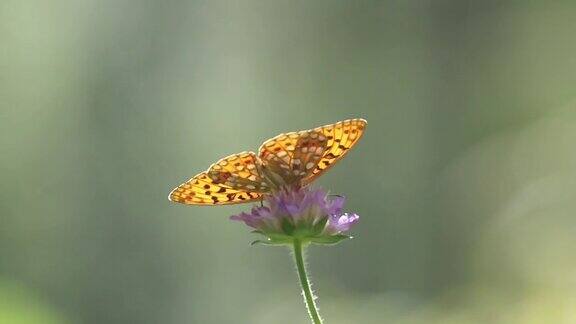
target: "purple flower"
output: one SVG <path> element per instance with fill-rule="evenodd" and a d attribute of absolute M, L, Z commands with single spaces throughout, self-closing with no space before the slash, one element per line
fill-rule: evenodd
<path fill-rule="evenodd" d="M 241 221 L 255 229 L 255 232 L 265 235 L 268 240 L 260 243 L 277 244 L 283 244 L 290 243 L 295 238 L 305 241 L 327 244 L 332 244 L 349 237 L 343 234 L 351 228 L 359 219 L 359 215 L 342 212 L 345 201 L 344 197 L 338 196 L 329 197 L 326 192 L 320 189 L 313 190 L 305 188 L 289 189 L 285 188 L 273 194 L 266 196 L 263 207 L 253 207 L 250 213 L 244 212 L 230 217 L 234 220 Z"/>

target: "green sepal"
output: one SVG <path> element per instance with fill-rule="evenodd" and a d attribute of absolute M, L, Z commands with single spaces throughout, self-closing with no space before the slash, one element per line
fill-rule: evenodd
<path fill-rule="evenodd" d="M 294 240 L 298 240 L 305 244 L 312 243 L 323 245 L 334 245 L 344 240 L 353 238 L 351 236 L 340 234 L 331 235 L 323 234 L 325 230 L 328 221 L 328 217 L 324 217 L 314 224 L 308 224 L 307 226 L 304 224 L 295 225 L 287 219 L 284 219 L 281 224 L 282 232 L 266 232 L 266 230 L 253 230 L 252 233 L 264 235 L 265 239 L 257 240 L 251 242 L 251 245 L 261 244 L 264 245 L 292 245 Z"/>
<path fill-rule="evenodd" d="M 290 236 L 293 235 L 296 227 L 295 226 L 288 218 L 283 218 L 281 222 L 281 226 L 282 230 L 285 234 Z"/>
<path fill-rule="evenodd" d="M 312 236 L 319 236 L 324 230 L 328 221 L 328 217 L 323 217 L 317 222 L 313 225 L 312 230 Z"/>
<path fill-rule="evenodd" d="M 256 240 L 252 242 L 251 241 L 251 245 L 261 244 L 264 245 L 291 245 L 293 242 L 294 238 L 291 236 L 283 234 L 273 233 L 264 233 L 259 231 L 255 231 L 253 232 L 261 234 L 267 237 L 266 238 L 265 240 Z"/>
<path fill-rule="evenodd" d="M 249 244 L 252 246 L 259 244 L 262 245 L 282 245 L 279 243 L 277 243 L 270 240 L 257 240 L 253 241 Z"/>
<path fill-rule="evenodd" d="M 347 235 L 339 234 L 335 235 L 327 236 L 321 236 L 309 238 L 309 242 L 317 244 L 326 245 L 333 245 L 337 244 L 342 241 L 348 239 L 352 239 L 352 237 Z"/>

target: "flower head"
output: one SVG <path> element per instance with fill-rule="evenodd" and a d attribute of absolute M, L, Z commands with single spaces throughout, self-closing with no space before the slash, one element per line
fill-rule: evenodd
<path fill-rule="evenodd" d="M 274 244 L 284 244 L 291 243 L 294 239 L 323 244 L 333 244 L 350 237 L 343 234 L 351 228 L 359 219 L 359 215 L 342 212 L 345 201 L 344 197 L 339 196 L 329 197 L 326 192 L 320 189 L 313 190 L 305 188 L 286 188 L 264 198 L 264 206 L 252 208 L 251 212 L 231 216 L 232 220 L 241 221 L 256 230 L 254 231 L 267 237 L 267 241 L 255 241 L 259 243 Z"/>

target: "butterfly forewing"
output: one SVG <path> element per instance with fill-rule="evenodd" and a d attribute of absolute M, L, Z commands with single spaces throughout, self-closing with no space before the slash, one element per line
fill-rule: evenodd
<path fill-rule="evenodd" d="M 311 182 L 317 177 L 324 173 L 327 169 L 333 166 L 338 160 L 342 159 L 347 152 L 356 144 L 363 134 L 367 123 L 365 119 L 351 119 L 316 128 L 314 130 L 321 133 L 327 138 L 326 149 L 323 153 L 322 157 L 316 167 L 312 170 L 312 174 L 307 177 L 303 180 L 303 184 L 307 184 Z"/>
<path fill-rule="evenodd" d="M 269 191 L 270 187 L 263 177 L 259 174 L 257 165 L 260 163 L 254 152 L 241 152 L 243 153 L 234 154 L 220 160 L 211 166 L 208 171 L 199 174 L 181 185 L 172 191 L 169 197 L 171 201 L 187 204 L 207 205 L 222 204 L 233 204 L 259 200 L 263 194 Z"/>

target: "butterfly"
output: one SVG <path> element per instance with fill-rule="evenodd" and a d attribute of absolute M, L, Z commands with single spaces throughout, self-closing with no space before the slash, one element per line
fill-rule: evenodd
<path fill-rule="evenodd" d="M 197 205 L 216 205 L 233 204 L 259 201 L 266 195 L 286 187 L 305 187 L 331 167 L 347 153 L 357 142 L 363 134 L 367 123 L 365 119 L 350 119 L 308 130 L 287 133 L 283 133 L 264 142 L 259 149 L 258 154 L 246 151 L 225 157 L 210 166 L 208 170 L 200 173 L 172 190 L 168 197 L 170 201 L 184 204 Z"/>

